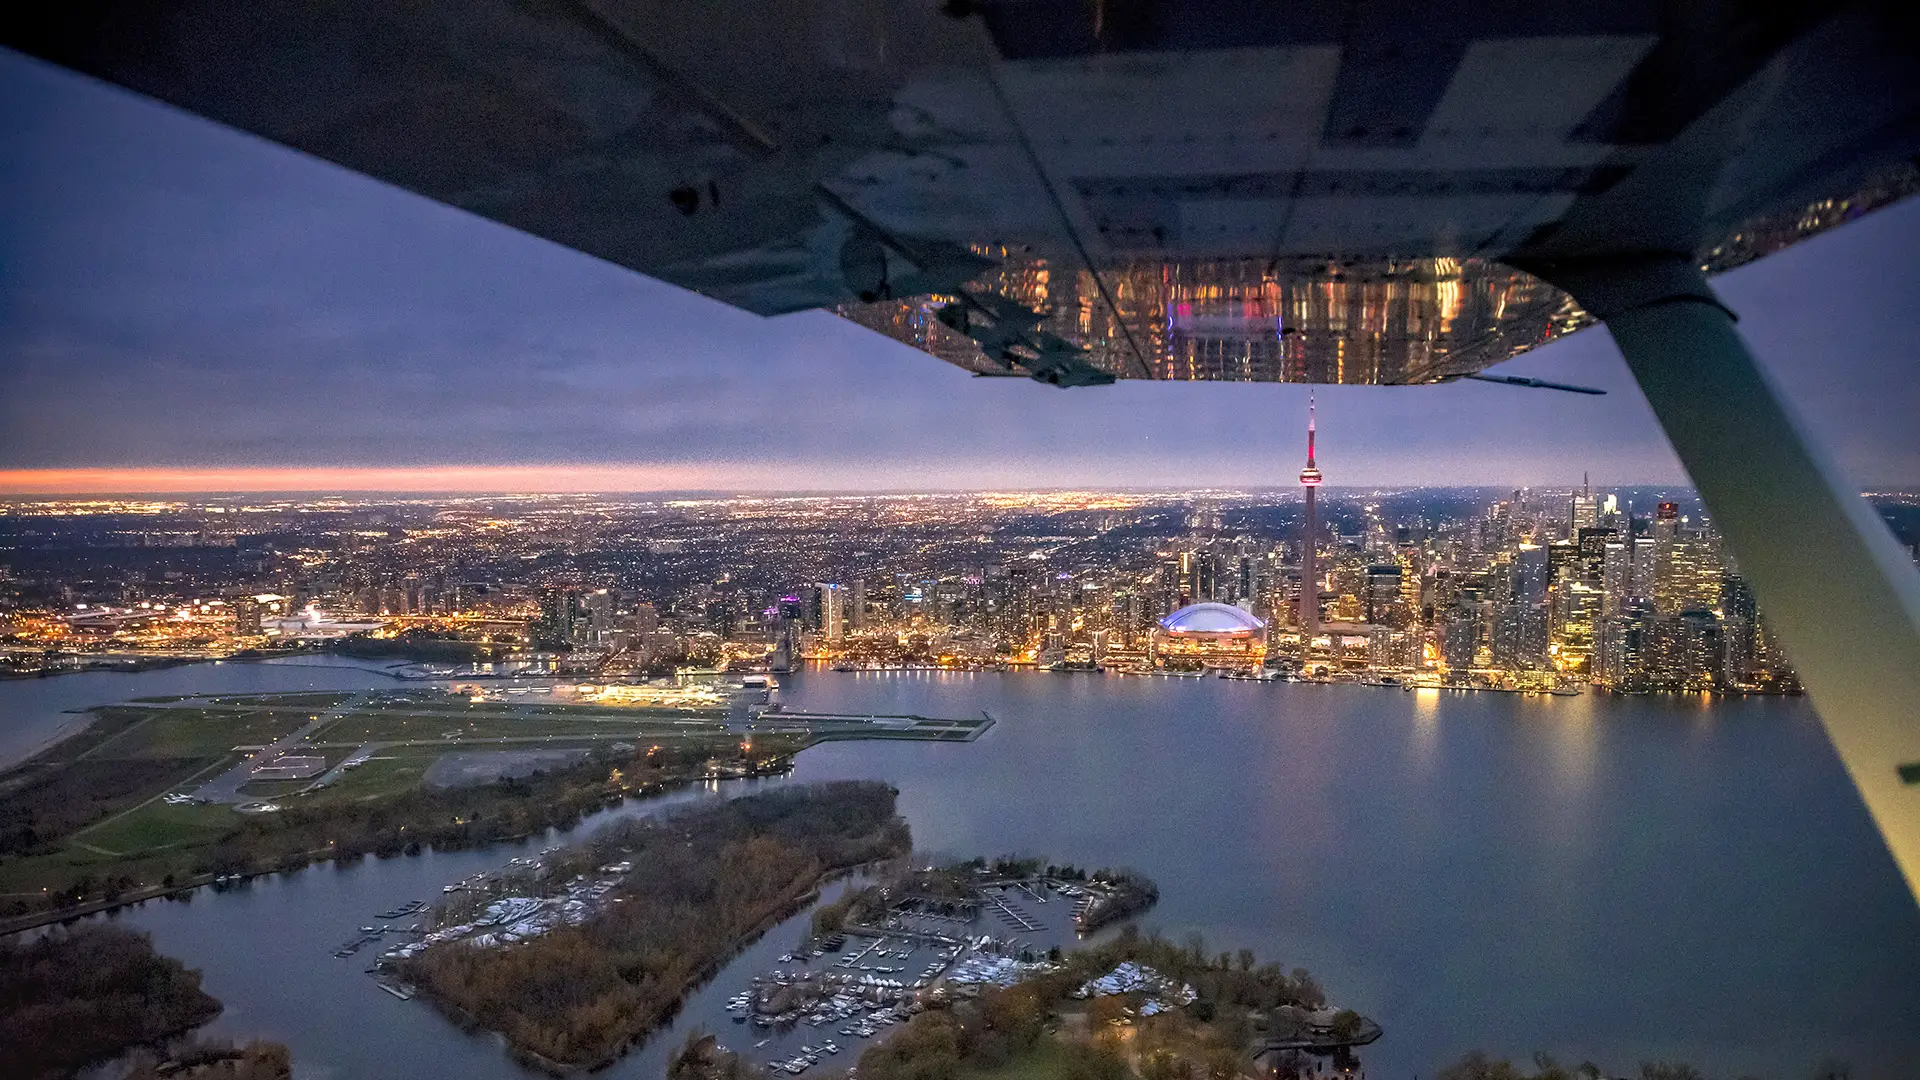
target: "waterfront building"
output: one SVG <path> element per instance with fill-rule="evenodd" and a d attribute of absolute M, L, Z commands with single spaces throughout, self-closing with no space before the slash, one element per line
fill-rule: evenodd
<path fill-rule="evenodd" d="M 1154 635 L 1152 650 L 1161 662 L 1173 661 L 1180 666 L 1213 666 L 1256 667 L 1264 660 L 1267 643 L 1267 624 L 1242 608 L 1215 602 L 1201 602 L 1184 607 L 1160 619 Z"/>
<path fill-rule="evenodd" d="M 1671 616 L 1661 616 L 1655 623 L 1656 639 L 1648 667 L 1650 683 L 1653 689 L 1690 691 L 1715 689 L 1720 683 L 1722 645 L 1719 621 L 1713 612 L 1701 610 L 1687 610 Z"/>
<path fill-rule="evenodd" d="M 1482 622 L 1480 613 L 1471 606 L 1460 604 L 1449 611 L 1441 627 L 1440 639 L 1442 659 L 1450 679 L 1463 678 L 1472 667 L 1478 647 Z"/>
<path fill-rule="evenodd" d="M 837 645 L 844 639 L 845 605 L 845 592 L 838 583 L 822 583 L 818 586 L 819 594 L 819 625 L 823 636 L 830 645 Z"/>
<path fill-rule="evenodd" d="M 1570 581 L 1556 587 L 1551 607 L 1552 619 L 1550 649 L 1558 669 L 1570 674 L 1587 674 L 1590 669 L 1596 628 L 1601 612 L 1601 592 L 1582 581 Z"/>
<path fill-rule="evenodd" d="M 1415 631 L 1375 626 L 1368 637 L 1368 666 L 1376 672 L 1406 672 L 1415 670 L 1419 666 L 1421 635 Z"/>

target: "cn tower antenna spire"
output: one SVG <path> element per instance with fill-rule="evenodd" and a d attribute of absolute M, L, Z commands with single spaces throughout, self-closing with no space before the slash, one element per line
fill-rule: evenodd
<path fill-rule="evenodd" d="M 1308 466 L 1313 467 L 1315 463 L 1315 396 L 1310 392 L 1309 401 L 1308 450 Z"/>

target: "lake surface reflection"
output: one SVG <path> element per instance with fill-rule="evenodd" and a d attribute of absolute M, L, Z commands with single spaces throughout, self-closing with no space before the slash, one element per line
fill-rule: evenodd
<path fill-rule="evenodd" d="M 1179 940 L 1199 932 L 1214 950 L 1245 948 L 1314 971 L 1335 998 L 1381 1020 L 1387 1035 L 1364 1055 L 1374 1078 L 1425 1076 L 1472 1047 L 1523 1057 L 1538 1049 L 1626 1074 L 1649 1058 L 1688 1059 L 1713 1074 L 1800 1078 L 1829 1055 L 1851 1061 L 1856 1078 L 1920 1075 L 1920 917 L 1805 701 L 1561 698 L 1088 675 L 810 672 L 788 678 L 787 701 L 808 708 L 962 716 L 988 709 L 1000 723 L 977 744 L 831 743 L 803 753 L 792 779 L 875 778 L 894 783 L 921 850 L 950 855 L 1036 853 L 1085 865 L 1131 865 L 1160 882 L 1162 901 L 1144 922 Z M 331 949 L 371 915 L 550 841 L 544 837 L 522 846 L 315 868 L 184 903 L 154 903 L 119 916 L 153 931 L 160 948 L 206 970 L 206 987 L 228 1005 L 216 1028 L 290 1043 L 301 1077 L 519 1078 L 491 1036 L 463 1034 L 422 1002 L 397 1002 Z M 805 914 L 765 937 L 692 999 L 674 1028 L 604 1075 L 657 1078 L 666 1051 L 697 1023 L 739 1041 L 720 1005 L 799 937 Z M 686 791 L 672 801 L 722 796 L 716 791 Z"/>

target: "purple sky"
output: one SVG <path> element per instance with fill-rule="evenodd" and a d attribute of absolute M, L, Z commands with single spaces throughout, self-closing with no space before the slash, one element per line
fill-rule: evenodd
<path fill-rule="evenodd" d="M 1299 464 L 1307 387 L 1136 384 L 1063 392 L 1018 380 L 980 380 L 820 312 L 766 321 L 282 149 L 0 50 L 0 353 L 0 470 L 64 468 L 635 464 L 662 475 L 692 464 L 730 487 L 1182 486 L 1286 483 Z M 1854 478 L 1864 485 L 1920 484 L 1920 202 L 1909 202 L 1718 280 L 1750 339 Z M 1322 463 L 1331 484 L 1574 483 L 1589 469 L 1597 484 L 1678 481 L 1679 467 L 1604 332 L 1591 330 L 1495 369 L 1607 388 L 1604 399 L 1466 383 L 1444 387 L 1319 389 Z"/>

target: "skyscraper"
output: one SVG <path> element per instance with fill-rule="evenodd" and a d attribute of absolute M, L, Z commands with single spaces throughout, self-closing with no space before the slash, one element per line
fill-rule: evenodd
<path fill-rule="evenodd" d="M 818 586 L 820 599 L 821 627 L 828 642 L 837 644 L 842 640 L 844 631 L 845 594 L 841 586 L 835 583 L 822 583 Z"/>
<path fill-rule="evenodd" d="M 1615 538 L 1610 538 L 1603 545 L 1601 581 L 1603 596 L 1603 614 L 1609 617 L 1618 617 L 1630 599 L 1632 584 L 1632 548 L 1628 542 Z"/>
<path fill-rule="evenodd" d="M 1529 604 L 1545 603 L 1550 577 L 1548 551 L 1539 545 L 1522 543 L 1517 546 L 1512 569 L 1512 590 L 1514 598 Z"/>
<path fill-rule="evenodd" d="M 1583 488 L 1572 498 L 1570 517 L 1571 530 L 1576 536 L 1581 529 L 1594 528 L 1599 524 L 1599 505 L 1592 493 L 1590 480 L 1583 478 Z"/>
<path fill-rule="evenodd" d="M 534 629 L 540 647 L 565 649 L 575 643 L 577 624 L 582 609 L 578 588 L 568 587 L 545 589 L 540 596 L 541 612 Z"/>
<path fill-rule="evenodd" d="M 1319 583 L 1316 562 L 1317 522 L 1316 490 L 1324 480 L 1315 463 L 1315 412 L 1314 399 L 1310 394 L 1307 462 L 1299 476 L 1304 489 L 1305 507 L 1305 521 L 1302 548 L 1302 585 L 1300 597 L 1300 625 L 1304 633 L 1313 634 L 1319 630 Z"/>

